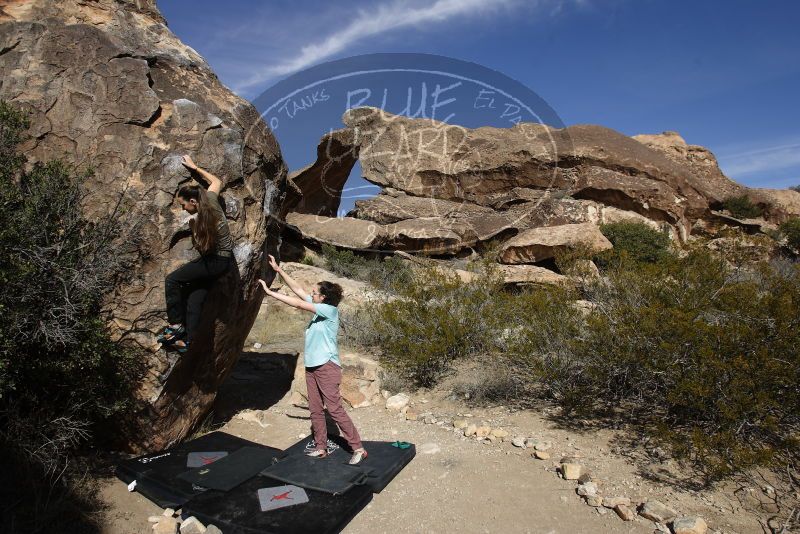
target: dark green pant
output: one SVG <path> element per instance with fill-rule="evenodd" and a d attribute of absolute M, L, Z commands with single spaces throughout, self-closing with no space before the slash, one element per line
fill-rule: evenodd
<path fill-rule="evenodd" d="M 233 258 L 215 255 L 205 255 L 184 265 L 167 275 L 165 282 L 165 297 L 167 309 L 168 321 L 172 324 L 184 324 L 187 331 L 187 340 L 191 341 L 194 332 L 200 321 L 204 301 L 213 282 L 225 273 L 231 264 Z"/>

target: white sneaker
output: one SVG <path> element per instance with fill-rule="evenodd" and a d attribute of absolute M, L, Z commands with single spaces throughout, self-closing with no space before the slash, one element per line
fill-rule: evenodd
<path fill-rule="evenodd" d="M 368 457 L 367 451 L 363 447 L 355 450 L 351 458 L 348 463 L 351 465 L 355 465 L 360 463 L 360 462 Z"/>
<path fill-rule="evenodd" d="M 328 454 L 327 450 L 314 450 L 306 453 L 307 456 L 315 458 L 321 458 L 319 459 L 325 458 L 329 455 Z"/>

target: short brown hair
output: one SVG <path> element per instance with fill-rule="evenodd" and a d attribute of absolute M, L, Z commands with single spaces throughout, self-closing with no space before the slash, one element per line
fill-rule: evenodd
<path fill-rule="evenodd" d="M 338 284 L 327 281 L 323 281 L 318 283 L 320 295 L 324 298 L 324 303 L 334 306 L 338 306 L 343 297 L 343 288 Z"/>

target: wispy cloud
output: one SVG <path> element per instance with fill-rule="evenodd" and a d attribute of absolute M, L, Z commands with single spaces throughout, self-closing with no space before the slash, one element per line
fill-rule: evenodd
<path fill-rule="evenodd" d="M 717 155 L 721 166 L 726 173 L 733 177 L 744 177 L 756 174 L 766 174 L 796 167 L 800 167 L 800 138 L 778 140 L 772 144 L 762 144 L 753 147 L 737 149 L 724 149 Z"/>
<path fill-rule="evenodd" d="M 484 16 L 488 13 L 524 6 L 529 7 L 542 7 L 550 10 L 550 16 L 558 12 L 556 8 L 568 0 L 435 0 L 428 3 L 394 0 L 357 10 L 355 16 L 340 29 L 307 45 L 301 47 L 297 53 L 283 61 L 262 66 L 251 71 L 251 75 L 235 85 L 235 90 L 240 93 L 252 87 L 274 79 L 303 69 L 347 49 L 358 42 L 371 37 L 406 28 L 420 28 L 438 25 L 457 17 L 471 17 Z"/>

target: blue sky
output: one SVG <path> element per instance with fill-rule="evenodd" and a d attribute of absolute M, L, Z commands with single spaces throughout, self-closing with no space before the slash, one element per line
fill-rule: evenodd
<path fill-rule="evenodd" d="M 158 0 L 158 4 L 172 31 L 206 58 L 221 80 L 243 97 L 252 99 L 284 78 L 319 63 L 355 55 L 382 52 L 410 52 L 436 54 L 477 63 L 516 79 L 542 97 L 566 124 L 598 123 L 629 135 L 676 130 L 691 144 L 706 145 L 716 154 L 726 175 L 750 186 L 784 188 L 800 182 L 800 1 L 693 0 L 361 0 L 347 3 L 307 0 L 258 2 L 251 0 Z M 314 147 L 290 147 L 278 136 L 291 170 L 311 162 Z"/>

